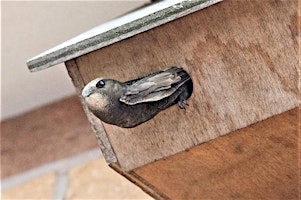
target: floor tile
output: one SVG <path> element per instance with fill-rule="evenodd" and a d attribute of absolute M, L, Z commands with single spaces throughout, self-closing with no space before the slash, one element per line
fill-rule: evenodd
<path fill-rule="evenodd" d="M 14 199 L 44 199 L 52 199 L 53 194 L 53 190 L 55 182 L 55 173 L 49 173 L 44 175 L 33 180 L 10 189 L 2 193 L 2 199 L 4 200 L 5 199 L 9 200 Z"/>
<path fill-rule="evenodd" d="M 153 199 L 145 193 L 139 188 L 133 184 L 123 177 L 118 174 L 110 168 L 107 165 L 104 159 L 98 159 L 100 160 L 93 161 L 83 166 L 78 167 L 70 171 L 69 178 L 69 189 L 67 193 L 67 200 L 76 199 Z"/>

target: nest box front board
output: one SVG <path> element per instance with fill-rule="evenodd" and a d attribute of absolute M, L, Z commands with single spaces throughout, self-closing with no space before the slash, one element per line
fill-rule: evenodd
<path fill-rule="evenodd" d="M 152 119 L 134 128 L 123 128 L 113 125 L 103 123 L 91 113 L 83 100 L 83 106 L 97 136 L 100 142 L 100 146 L 108 163 L 117 163 L 125 171 L 132 170 L 159 159 L 164 158 L 246 126 L 291 109 L 298 106 L 298 73 L 297 30 L 289 26 L 296 18 L 296 4 L 292 1 L 245 1 L 227 0 L 200 11 L 200 9 L 218 2 L 210 0 L 188 1 L 161 2 L 130 15 L 121 17 L 130 21 L 116 25 L 116 22 L 109 24 L 110 30 L 105 31 L 102 27 L 72 40 L 66 44 L 34 58 L 27 63 L 32 71 L 36 71 L 64 61 L 79 95 L 86 84 L 98 77 L 111 78 L 122 82 L 142 77 L 148 74 L 174 66 L 181 66 L 191 75 L 193 83 L 193 93 L 189 100 L 189 107 L 185 110 L 180 110 L 177 106 L 173 106 L 161 112 Z"/>

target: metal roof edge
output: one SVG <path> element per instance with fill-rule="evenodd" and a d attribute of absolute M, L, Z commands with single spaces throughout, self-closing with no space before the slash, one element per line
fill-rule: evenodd
<path fill-rule="evenodd" d="M 174 20 L 222 1 L 223 0 L 174 0 L 170 1 L 163 1 L 146 7 L 110 21 L 94 28 L 78 36 L 40 54 L 28 60 L 26 64 L 31 72 L 39 71 L 64 62 L 96 50 L 122 40 L 156 27 Z"/>

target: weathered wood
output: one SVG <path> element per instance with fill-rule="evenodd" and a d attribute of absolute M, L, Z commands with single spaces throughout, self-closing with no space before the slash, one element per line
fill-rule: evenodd
<path fill-rule="evenodd" d="M 298 166 L 298 158 L 300 153 L 298 149 L 298 133 L 300 130 L 300 109 L 294 109 L 237 131 L 225 136 L 169 157 L 163 160 L 157 161 L 130 172 L 120 172 L 119 168 L 115 163 L 110 166 L 126 177 L 151 195 L 157 199 L 300 199 L 299 186 L 298 182 L 300 178 L 300 169 Z"/>
<path fill-rule="evenodd" d="M 297 1 L 267 1 L 227 0 L 216 5 L 161 26 L 75 59 L 80 74 L 84 84 L 97 77 L 107 77 L 123 81 L 140 77 L 152 72 L 175 65 L 184 67 L 191 74 L 194 84 L 194 91 L 189 103 L 189 107 L 186 111 L 180 110 L 175 106 L 164 111 L 148 122 L 133 129 L 125 129 L 110 125 L 104 124 L 107 135 L 120 165 L 124 170 L 130 170 L 161 158 L 166 157 L 217 137 L 298 106 L 297 89 L 298 76 L 297 69 L 298 65 L 297 26 Z M 78 89 L 83 89 L 81 84 Z"/>

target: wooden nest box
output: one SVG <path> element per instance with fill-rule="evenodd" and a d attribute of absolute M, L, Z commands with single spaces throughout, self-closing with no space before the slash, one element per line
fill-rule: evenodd
<path fill-rule="evenodd" d="M 298 193 L 298 97 L 298 41 L 297 16 L 298 1 L 274 0 L 256 1 L 218 0 L 177 0 L 158 2 L 109 22 L 68 41 L 29 60 L 27 64 L 31 72 L 38 71 L 60 63 L 64 62 L 74 85 L 80 95 L 85 84 L 98 77 L 105 77 L 123 81 L 135 79 L 172 66 L 182 67 L 191 75 L 193 82 L 193 93 L 189 100 L 189 107 L 185 110 L 180 110 L 176 105 L 161 112 L 149 121 L 134 128 L 122 128 L 102 122 L 89 111 L 84 101 L 83 106 L 98 140 L 105 159 L 111 167 L 157 199 L 229 199 L 236 198 L 260 199 L 264 198 L 279 199 L 298 199 Z"/>

